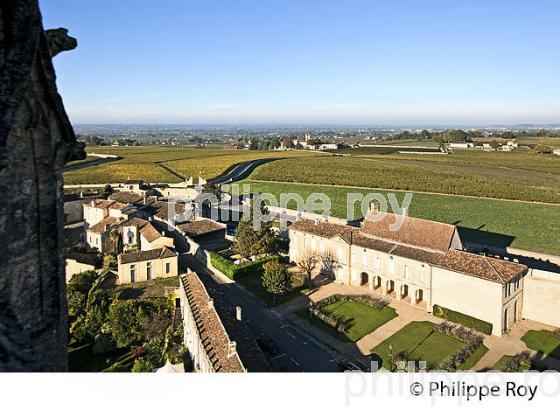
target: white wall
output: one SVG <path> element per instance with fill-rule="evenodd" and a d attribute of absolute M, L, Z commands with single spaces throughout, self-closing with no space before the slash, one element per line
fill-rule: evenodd
<path fill-rule="evenodd" d="M 524 290 L 522 314 L 523 318 L 558 327 L 560 327 L 560 274 L 536 270 L 531 270 L 528 275 L 524 278 Z"/>

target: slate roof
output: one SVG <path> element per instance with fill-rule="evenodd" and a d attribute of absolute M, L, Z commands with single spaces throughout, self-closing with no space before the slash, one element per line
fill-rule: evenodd
<path fill-rule="evenodd" d="M 138 262 L 159 259 L 164 259 L 173 257 L 177 257 L 177 254 L 167 247 L 166 247 L 156 249 L 144 251 L 131 252 L 123 253 L 118 255 L 118 260 L 119 264 L 125 264 Z"/>

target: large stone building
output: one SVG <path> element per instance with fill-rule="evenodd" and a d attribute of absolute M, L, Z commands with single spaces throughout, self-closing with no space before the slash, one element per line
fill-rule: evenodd
<path fill-rule="evenodd" d="M 206 278 L 205 282 L 195 273 L 190 271 L 180 277 L 180 297 L 181 311 L 184 327 L 184 343 L 187 348 L 193 362 L 194 370 L 198 372 L 254 372 L 271 371 L 254 338 L 244 324 L 240 308 L 231 305 L 226 296 L 212 279 Z"/>
<path fill-rule="evenodd" d="M 399 229 L 392 229 L 397 221 L 397 215 L 377 212 L 374 208 L 369 214 L 376 219 L 366 218 L 361 228 L 309 220 L 300 220 L 290 225 L 290 261 L 296 261 L 308 252 L 330 257 L 321 258 L 330 262 L 328 266 L 321 266 L 324 273 L 331 275 L 336 282 L 365 288 L 369 291 L 377 291 L 388 297 L 400 299 L 431 313 L 435 305 L 466 314 L 492 324 L 494 335 L 501 335 L 522 317 L 524 276 L 529 272 L 525 265 L 471 253 L 465 251 L 455 226 L 406 216 L 402 216 L 403 222 Z"/>

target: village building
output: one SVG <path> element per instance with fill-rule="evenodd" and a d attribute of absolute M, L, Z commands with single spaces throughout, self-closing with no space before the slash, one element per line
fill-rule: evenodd
<path fill-rule="evenodd" d="M 117 284 L 131 283 L 159 278 L 178 276 L 178 254 L 170 248 L 162 248 L 143 251 L 130 252 L 119 254 L 117 258 L 118 264 L 118 275 Z"/>
<path fill-rule="evenodd" d="M 378 292 L 383 296 L 404 301 L 432 313 L 435 305 L 463 313 L 492 324 L 494 335 L 501 335 L 522 318 L 524 277 L 529 270 L 525 265 L 465 252 L 456 226 L 402 215 L 403 222 L 398 230 L 394 230 L 397 216 L 371 209 L 370 214 L 375 220 L 366 219 L 360 228 L 324 222 L 301 220 L 294 222 L 289 229 L 289 257 L 294 263 L 305 254 L 313 253 L 322 256 L 329 255 L 330 266 L 321 266 L 321 270 L 337 282 Z"/>
<path fill-rule="evenodd" d="M 174 246 L 173 238 L 166 236 L 165 230 L 160 232 L 149 220 L 141 219 L 136 217 L 122 223 L 120 227 L 122 236 L 122 242 L 124 250 L 136 249 L 142 251 Z"/>
<path fill-rule="evenodd" d="M 196 372 L 250 372 L 271 371 L 254 338 L 243 322 L 241 307 L 232 306 L 223 292 L 216 283 L 212 283 L 212 279 L 203 281 L 196 273 L 189 271 L 184 275 L 180 276 L 180 302 L 184 328 L 184 344 L 190 355 Z"/>
<path fill-rule="evenodd" d="M 88 253 L 67 253 L 65 256 L 65 264 L 66 282 L 67 284 L 73 275 L 87 271 L 99 269 L 100 265 L 100 261 L 97 255 Z"/>

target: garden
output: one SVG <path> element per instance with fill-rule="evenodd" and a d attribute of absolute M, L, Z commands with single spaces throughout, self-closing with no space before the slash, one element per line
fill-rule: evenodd
<path fill-rule="evenodd" d="M 552 332 L 541 330 L 542 331 L 529 330 L 521 339 L 528 348 L 539 352 L 547 356 L 560 360 L 560 331 Z"/>
<path fill-rule="evenodd" d="M 429 322 L 412 322 L 372 349 L 372 360 L 379 362 L 382 367 L 391 371 L 400 370 L 407 370 L 407 366 L 399 366 L 399 363 L 405 363 L 414 362 L 416 369 L 424 361 L 426 365 L 425 370 L 459 371 L 468 370 L 474 366 L 488 350 L 484 345 L 482 336 L 463 327 L 458 327 L 448 322 L 437 324 Z"/>
<path fill-rule="evenodd" d="M 488 335 L 492 335 L 492 324 L 475 318 L 471 316 L 460 313 L 434 304 L 433 311 L 434 315 L 441 318 L 464 326 L 483 333 Z"/>
<path fill-rule="evenodd" d="M 313 325 L 345 342 L 355 342 L 395 318 L 397 314 L 393 308 L 389 307 L 387 301 L 382 299 L 366 296 L 352 296 L 334 295 L 324 299 L 297 313 L 301 317 L 307 320 Z"/>

